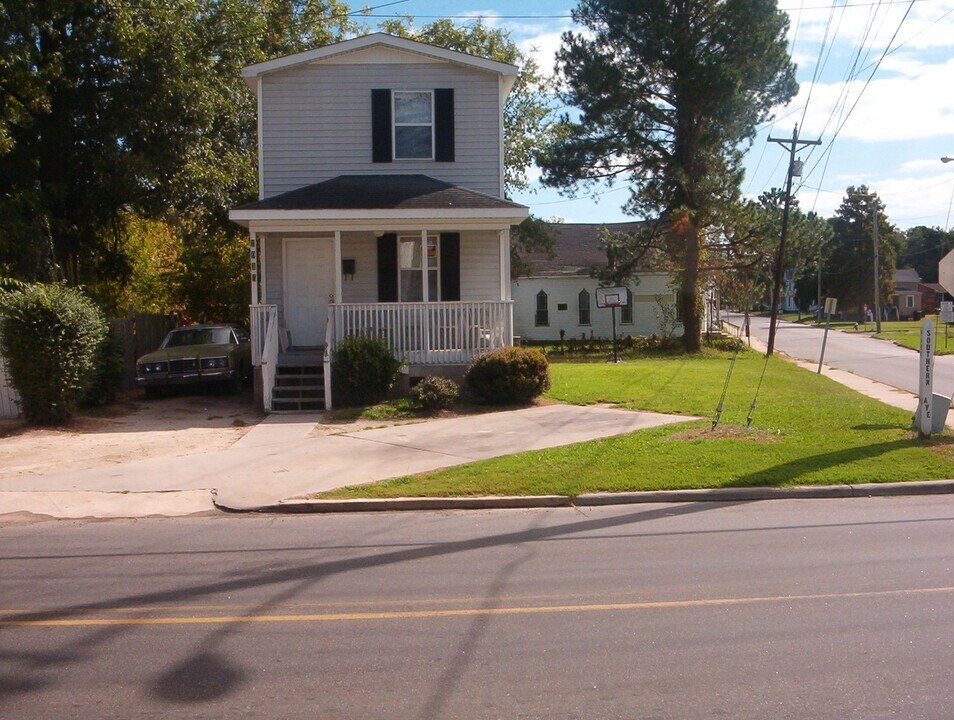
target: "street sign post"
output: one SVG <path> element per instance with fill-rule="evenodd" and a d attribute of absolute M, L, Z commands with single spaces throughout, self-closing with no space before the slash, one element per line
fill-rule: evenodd
<path fill-rule="evenodd" d="M 598 308 L 611 308 L 613 341 L 613 363 L 619 363 L 618 346 L 616 324 L 616 308 L 623 306 L 626 302 L 628 291 L 625 287 L 596 288 L 596 303 Z"/>
<path fill-rule="evenodd" d="M 921 325 L 921 335 L 919 372 L 919 409 L 917 417 L 917 423 L 919 434 L 922 438 L 930 437 L 932 431 L 933 393 L 933 369 L 935 330 L 933 320 L 927 319 Z"/>
<path fill-rule="evenodd" d="M 831 316 L 836 311 L 837 305 L 837 298 L 827 297 L 829 298 L 825 298 L 824 307 L 824 311 L 827 317 L 825 330 L 824 331 L 817 372 L 819 374 L 821 373 L 829 329 Z"/>

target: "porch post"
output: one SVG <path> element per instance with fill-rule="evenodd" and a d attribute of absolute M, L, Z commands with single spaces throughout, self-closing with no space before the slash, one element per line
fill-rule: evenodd
<path fill-rule="evenodd" d="M 511 300 L 511 294 L 510 243 L 510 228 L 508 227 L 499 231 L 500 275 L 500 300 L 507 301 Z"/>
<path fill-rule="evenodd" d="M 256 306 L 259 302 L 258 273 L 258 245 L 256 232 L 250 230 L 250 264 L 251 298 L 251 303 Z"/>
<path fill-rule="evenodd" d="M 421 239 L 422 243 L 421 247 L 422 253 L 422 298 L 424 303 L 429 302 L 428 272 L 429 264 L 429 260 L 427 254 L 428 249 L 427 242 L 427 231 L 425 227 L 421 232 Z"/>
<path fill-rule="evenodd" d="M 342 263 L 341 240 L 341 231 L 337 229 L 334 233 L 334 262 L 335 266 L 334 275 L 334 303 L 339 305 L 342 301 Z"/>

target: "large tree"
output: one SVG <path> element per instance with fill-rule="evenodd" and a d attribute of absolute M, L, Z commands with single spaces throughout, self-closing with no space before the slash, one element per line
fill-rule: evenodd
<path fill-rule="evenodd" d="M 178 292 L 185 306 L 206 302 L 193 288 L 221 287 L 236 263 L 224 261 L 244 249 L 248 239 L 227 218 L 228 207 L 256 196 L 255 100 L 239 74 L 242 66 L 333 41 L 355 29 L 346 5 L 338 0 L 109 0 L 0 0 L 0 274 L 29 280 L 61 278 L 90 285 L 106 303 L 126 295 L 116 287 L 128 284 L 136 270 L 129 247 L 139 243 L 128 235 L 145 227 L 129 217 L 150 217 L 169 225 L 183 249 L 181 260 L 188 279 Z M 230 316 L 246 301 L 247 287 L 231 283 Z"/>
<path fill-rule="evenodd" d="M 838 298 L 840 309 L 860 312 L 866 304 L 870 308 L 874 306 L 874 219 L 877 215 L 879 259 L 879 288 L 881 305 L 886 305 L 892 289 L 897 256 L 904 240 L 902 233 L 888 221 L 884 204 L 877 194 L 863 186 L 847 188 L 846 194 L 834 217 L 829 220 L 833 233 L 822 272 L 822 290 L 824 295 Z"/>
<path fill-rule="evenodd" d="M 579 112 L 563 116 L 558 140 L 540 156 L 544 184 L 570 189 L 576 184 L 621 180 L 632 185 L 626 211 L 642 218 L 664 218 L 656 242 L 673 261 L 678 279 L 678 298 L 683 311 L 685 349 L 697 351 L 701 343 L 700 272 L 705 257 L 706 239 L 724 212 L 738 203 L 742 152 L 740 148 L 774 107 L 792 98 L 797 88 L 785 38 L 789 20 L 773 0 L 583 0 L 572 16 L 587 32 L 565 34 L 556 62 L 565 86 L 564 101 Z"/>
<path fill-rule="evenodd" d="M 898 257 L 898 267 L 911 267 L 917 271 L 923 282 L 928 283 L 938 283 L 938 266 L 941 259 L 954 248 L 954 230 L 944 230 L 938 227 L 917 226 L 906 230 L 906 244 L 904 250 Z"/>

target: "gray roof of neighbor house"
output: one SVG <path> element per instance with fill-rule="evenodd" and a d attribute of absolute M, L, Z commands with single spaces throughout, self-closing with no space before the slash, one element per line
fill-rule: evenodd
<path fill-rule="evenodd" d="M 343 175 L 235 208 L 240 211 L 249 210 L 411 210 L 464 209 L 507 209 L 526 210 L 525 206 L 460 186 L 438 180 L 422 174 L 407 175 Z"/>
<path fill-rule="evenodd" d="M 527 253 L 522 259 L 530 268 L 530 276 L 588 276 L 591 266 L 606 266 L 608 256 L 599 241 L 599 229 L 604 227 L 613 232 L 634 232 L 643 226 L 643 222 L 624 222 L 622 223 L 547 223 L 548 228 L 554 237 L 553 258 L 544 252 Z"/>
<path fill-rule="evenodd" d="M 893 278 L 895 284 L 911 284 L 916 285 L 921 282 L 921 278 L 915 269 L 910 268 L 896 269 Z"/>

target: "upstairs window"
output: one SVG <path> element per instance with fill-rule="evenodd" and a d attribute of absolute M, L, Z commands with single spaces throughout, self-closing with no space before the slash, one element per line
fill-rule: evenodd
<path fill-rule="evenodd" d="M 395 159 L 431 159 L 433 155 L 433 94 L 428 91 L 394 91 L 393 96 L 393 143 Z"/>
<path fill-rule="evenodd" d="M 549 326 L 548 303 L 548 297 L 546 291 L 540 290 L 536 296 L 535 326 Z"/>
<path fill-rule="evenodd" d="M 395 91 L 388 89 L 372 89 L 371 94 L 372 128 L 372 162 L 377 163 L 390 163 L 396 160 L 432 160 L 436 162 L 455 162 L 455 108 L 453 88 L 438 88 L 433 90 Z"/>

